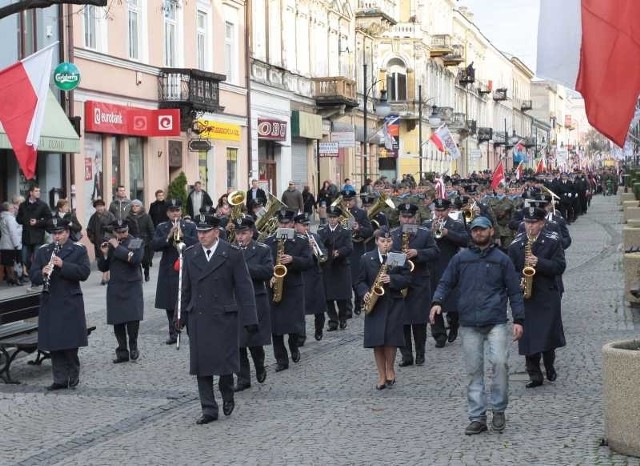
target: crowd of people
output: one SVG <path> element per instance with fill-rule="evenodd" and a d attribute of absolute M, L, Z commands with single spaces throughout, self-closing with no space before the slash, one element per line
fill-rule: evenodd
<path fill-rule="evenodd" d="M 587 212 L 599 178 L 608 180 L 610 173 L 579 173 L 532 176 L 491 190 L 490 177 L 445 178 L 445 195 L 436 196 L 436 186 L 406 178 L 402 183 L 366 180 L 358 192 L 348 178 L 340 188 L 327 180 L 315 199 L 307 186 L 300 192 L 293 181 L 279 199 L 260 188 L 256 179 L 245 193 L 225 193 L 215 202 L 197 181 L 183 206 L 181 199 L 167 199 L 161 189 L 146 213 L 141 201 L 128 199 L 122 186 L 109 206 L 98 199 L 86 229 L 106 288 L 107 323 L 113 326 L 117 345 L 113 362 L 118 364 L 139 359 L 138 334 L 144 316 L 143 283 L 148 280 L 154 253 L 161 253 L 154 307 L 166 311 L 168 345 L 179 344 L 183 330 L 189 335 L 190 373 L 196 375 L 202 410 L 198 425 L 217 420 L 218 409 L 213 390 L 213 377 L 218 375 L 224 415 L 230 415 L 235 406 L 234 393 L 251 388 L 251 358 L 258 383 L 266 381 L 265 346 L 272 345 L 278 373 L 301 361 L 307 337 L 306 316 L 312 316 L 314 340 L 322 341 L 325 333 L 345 330 L 350 320 L 364 313 L 364 347 L 372 349 L 377 372 L 376 390 L 392 389 L 397 382 L 396 367 L 424 366 L 428 326 L 437 349 L 455 342 L 460 334 L 468 378 L 468 436 L 488 430 L 487 415 L 492 411 L 491 428 L 499 432 L 505 428 L 508 399 L 508 350 L 510 338 L 516 339 L 529 376 L 529 389 L 557 379 L 554 350 L 565 345 L 561 313 L 566 249 L 572 244 L 568 225 Z M 49 327 L 38 347 L 54 354 L 52 391 L 73 388 L 80 382 L 78 348 L 88 343 L 78 329 L 86 325 L 79 283 L 89 277 L 89 257 L 81 243 L 82 229 L 65 199 L 60 201 L 53 213 L 39 198 L 39 189 L 34 185 L 12 220 L 15 204 L 2 204 L 1 241 L 0 255 L 9 281 L 21 283 L 15 267 L 18 259 L 35 287 L 45 283 L 63 293 L 43 294 L 39 325 Z M 75 330 L 65 335 L 55 310 L 64 306 Z M 493 376 L 488 404 L 484 397 L 485 366 Z M 321 222 L 316 233 L 311 228 L 315 208 Z M 507 303 L 511 309 L 511 338 Z M 45 246 L 45 230 L 52 238 Z"/>

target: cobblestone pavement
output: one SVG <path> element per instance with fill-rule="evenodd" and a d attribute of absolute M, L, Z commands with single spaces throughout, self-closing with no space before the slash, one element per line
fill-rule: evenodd
<path fill-rule="evenodd" d="M 565 275 L 564 320 L 568 346 L 558 351 L 558 380 L 534 390 L 525 390 L 524 361 L 513 344 L 511 350 L 511 400 L 507 413 L 507 430 L 501 434 L 490 432 L 468 438 L 462 433 L 467 423 L 465 387 L 459 340 L 443 349 L 435 349 L 430 338 L 425 366 L 398 369 L 398 385 L 380 393 L 373 388 L 376 378 L 372 352 L 362 348 L 363 319 L 353 319 L 347 330 L 326 334 L 323 342 L 309 341 L 302 351 L 302 361 L 276 375 L 270 348 L 268 352 L 269 373 L 266 382 L 236 395 L 236 409 L 232 416 L 202 427 L 193 423 L 200 413 L 195 381 L 188 373 L 188 347 L 179 351 L 164 344 L 166 325 L 164 313 L 153 308 L 156 267 L 152 268 L 152 281 L 145 285 L 146 317 L 141 327 L 141 358 L 135 363 L 112 365 L 115 338 L 105 322 L 105 288 L 99 285 L 99 275 L 95 271 L 84 287 L 89 322 L 98 324 L 87 348 L 81 350 L 82 378 L 79 388 L 63 393 L 45 393 L 44 387 L 50 383 L 49 362 L 39 367 L 25 365 L 25 358 L 15 362 L 13 374 L 22 385 L 0 385 L 0 464 L 94 465 L 125 464 L 302 464 L 555 465 L 640 464 L 638 460 L 614 454 L 600 444 L 603 436 L 601 346 L 608 341 L 637 335 L 635 318 L 623 304 L 620 215 L 616 197 L 596 197 L 589 213 L 570 227 L 574 242 L 567 254 L 569 266 Z"/>

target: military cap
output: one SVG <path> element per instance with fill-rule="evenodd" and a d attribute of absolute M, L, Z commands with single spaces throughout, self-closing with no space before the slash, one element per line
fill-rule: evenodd
<path fill-rule="evenodd" d="M 379 228 L 379 229 L 375 231 L 375 238 L 391 238 L 391 232 L 389 228 L 385 225 L 384 225 Z"/>
<path fill-rule="evenodd" d="M 47 221 L 45 228 L 46 231 L 51 234 L 65 230 L 70 230 L 70 222 L 69 220 L 57 217 L 53 217 Z"/>
<path fill-rule="evenodd" d="M 293 221 L 298 224 L 305 224 L 305 225 L 310 223 L 310 220 L 307 214 L 305 213 L 304 213 L 296 215 L 293 219 Z"/>
<path fill-rule="evenodd" d="M 129 229 L 129 225 L 127 221 L 125 220 L 120 219 L 116 219 L 110 223 L 110 227 L 112 231 L 117 232 L 123 232 L 128 230 Z"/>
<path fill-rule="evenodd" d="M 167 208 L 168 210 L 181 209 L 182 207 L 182 201 L 179 199 L 173 198 L 175 199 L 171 199 L 167 200 Z"/>
<path fill-rule="evenodd" d="M 401 204 L 398 208 L 399 213 L 401 216 L 412 217 L 417 213 L 418 209 L 418 208 L 415 204 L 409 203 L 404 203 L 406 204 Z"/>
<path fill-rule="evenodd" d="M 540 220 L 544 220 L 546 216 L 546 211 L 538 207 L 530 206 L 524 210 L 523 220 L 526 222 L 535 222 Z"/>
<path fill-rule="evenodd" d="M 198 214 L 200 215 L 196 215 L 194 220 L 196 225 L 196 231 L 207 231 L 211 230 L 220 226 L 220 219 L 214 215 L 202 213 Z"/>
<path fill-rule="evenodd" d="M 344 198 L 342 199 L 350 199 L 355 197 L 356 196 L 356 192 L 354 190 L 350 189 L 344 189 L 340 191 L 340 195 Z"/>
<path fill-rule="evenodd" d="M 295 215 L 295 211 L 284 209 L 282 209 L 278 212 L 277 217 L 279 222 L 283 223 L 287 223 L 292 221 Z"/>
<path fill-rule="evenodd" d="M 238 218 L 234 220 L 235 230 L 236 232 L 250 230 L 252 230 L 255 224 L 255 223 L 252 217 L 248 216 L 243 216 Z"/>
<path fill-rule="evenodd" d="M 451 207 L 451 203 L 452 202 L 447 199 L 443 199 L 439 198 L 434 200 L 434 208 L 437 210 L 443 210 L 447 209 Z"/>
<path fill-rule="evenodd" d="M 330 206 L 328 207 L 327 208 L 327 215 L 330 217 L 339 217 L 343 215 L 343 212 L 341 208 L 337 207 Z"/>

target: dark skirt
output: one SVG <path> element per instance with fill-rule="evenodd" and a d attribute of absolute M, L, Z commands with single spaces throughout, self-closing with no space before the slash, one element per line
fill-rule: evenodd
<path fill-rule="evenodd" d="M 13 249 L 11 250 L 0 250 L 0 265 L 8 267 L 13 267 L 16 262 L 18 250 Z"/>
<path fill-rule="evenodd" d="M 405 345 L 403 326 L 404 300 L 401 298 L 393 298 L 385 296 L 379 299 L 371 313 L 365 316 L 364 329 L 364 348 L 371 348 L 387 346 L 392 347 L 401 347 Z"/>

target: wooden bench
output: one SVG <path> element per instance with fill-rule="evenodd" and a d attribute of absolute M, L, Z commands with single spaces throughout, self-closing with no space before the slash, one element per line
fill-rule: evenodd
<path fill-rule="evenodd" d="M 0 300 L 0 377 L 6 383 L 20 383 L 11 378 L 10 369 L 12 363 L 20 352 L 24 352 L 29 354 L 38 351 L 36 359 L 27 363 L 38 366 L 46 359 L 50 357 L 48 352 L 38 350 L 37 346 L 38 336 L 38 324 L 25 319 L 37 318 L 39 313 L 41 293 L 30 293 L 14 297 Z M 86 332 L 89 334 L 97 327 L 89 325 Z"/>

